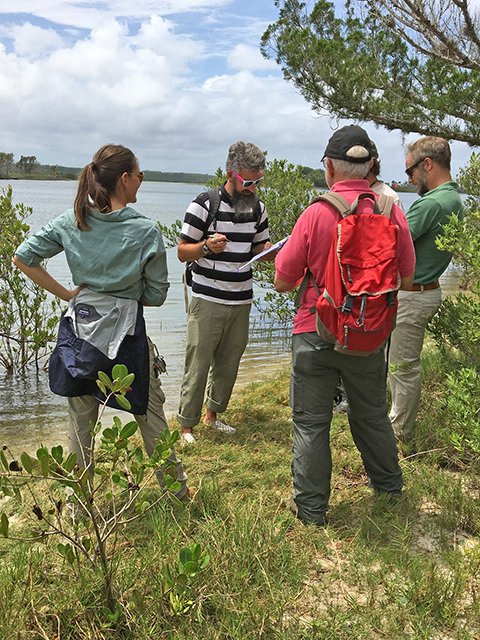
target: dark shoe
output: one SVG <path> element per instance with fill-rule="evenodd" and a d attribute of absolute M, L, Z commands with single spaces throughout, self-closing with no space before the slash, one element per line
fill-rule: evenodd
<path fill-rule="evenodd" d="M 402 495 L 402 489 L 393 491 L 387 491 L 375 488 L 371 480 L 368 476 L 368 487 L 372 489 L 378 497 L 384 496 L 389 503 L 393 505 L 397 503 L 401 499 Z"/>
<path fill-rule="evenodd" d="M 309 520 L 299 515 L 299 511 L 298 506 L 294 501 L 293 497 L 290 497 L 290 509 L 297 519 L 301 521 L 304 524 L 313 524 L 320 528 L 326 526 L 327 522 L 327 518 L 326 514 L 321 521 L 317 521 Z"/>

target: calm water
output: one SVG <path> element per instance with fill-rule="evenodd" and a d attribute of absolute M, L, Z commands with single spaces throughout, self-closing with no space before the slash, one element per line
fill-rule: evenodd
<path fill-rule="evenodd" d="M 49 389 L 46 374 L 37 376 L 33 372 L 24 379 L 20 376 L 7 376 L 0 371 L 0 396 L 2 400 L 2 409 L 0 415 L 0 445 L 5 443 L 18 449 L 33 451 L 41 444 L 66 443 L 66 400 L 53 395 Z M 161 308 L 144 308 L 148 333 L 166 359 L 168 367 L 168 375 L 163 376 L 162 380 L 167 399 L 165 409 L 168 418 L 177 411 L 184 362 L 186 319 L 183 285 L 181 281 L 184 267 L 176 258 L 176 249 L 167 249 L 170 287 L 166 303 Z M 251 334 L 249 344 L 242 359 L 236 386 L 236 391 L 250 382 L 262 380 L 278 370 L 279 364 L 289 362 L 289 340 L 284 331 L 268 331 L 258 312 L 252 310 Z M 72 207 L 77 186 L 77 182 L 21 181 L 11 181 L 14 201 L 33 207 L 34 213 L 28 220 L 32 233 L 41 228 L 46 222 Z M 187 206 L 202 189 L 201 185 L 144 182 L 138 193 L 138 201 L 134 206 L 139 211 L 152 219 L 168 225 L 178 218 L 182 219 Z M 56 279 L 66 286 L 70 284 L 70 275 L 63 253 L 48 261 L 48 269 Z M 0 180 L 0 188 L 9 183 Z"/>
<path fill-rule="evenodd" d="M 66 400 L 53 395 L 49 390 L 46 374 L 30 374 L 26 377 L 5 375 L 0 372 L 0 396 L 2 400 L 2 410 L 0 414 L 0 444 L 8 444 L 15 451 L 22 450 L 33 451 L 41 444 L 51 445 L 66 442 L 67 424 Z M 167 398 L 166 407 L 167 417 L 171 417 L 177 410 L 184 360 L 186 321 L 183 285 L 181 281 L 184 266 L 176 259 L 176 249 L 167 249 L 167 255 L 171 286 L 165 304 L 159 308 L 145 308 L 147 331 L 167 360 L 168 372 L 162 379 Z M 252 381 L 258 381 L 277 371 L 280 363 L 288 363 L 290 346 L 284 331 L 268 331 L 258 312 L 252 311 L 252 325 L 250 341 L 242 360 L 235 391 Z M 12 181 L 14 201 L 33 207 L 34 213 L 28 220 L 33 234 L 47 222 L 72 206 L 77 186 L 76 182 Z M 186 207 L 202 189 L 201 185 L 143 182 L 135 208 L 152 219 L 168 225 L 178 218 L 182 219 Z M 63 254 L 49 260 L 48 269 L 56 279 L 66 286 L 70 284 L 69 271 Z M 456 277 L 448 275 L 443 278 L 443 290 L 447 293 L 456 288 Z M 416 198 L 416 194 L 406 193 L 401 196 L 406 210 Z M 109 412 L 105 422 L 112 418 L 113 412 Z M 0 188 L 9 183 L 0 180 Z"/>

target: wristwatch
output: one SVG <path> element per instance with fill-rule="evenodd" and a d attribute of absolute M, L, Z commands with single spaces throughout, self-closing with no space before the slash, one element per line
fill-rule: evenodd
<path fill-rule="evenodd" d="M 202 244 L 202 251 L 205 256 L 211 255 L 212 253 L 207 244 L 207 239 L 205 239 Z"/>

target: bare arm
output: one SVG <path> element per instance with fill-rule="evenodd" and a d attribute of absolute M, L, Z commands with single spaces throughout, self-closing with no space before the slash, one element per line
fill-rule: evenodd
<path fill-rule="evenodd" d="M 190 243 L 185 240 L 180 238 L 177 250 L 178 259 L 182 262 L 192 262 L 206 256 L 202 249 L 203 241 Z M 206 239 L 207 246 L 212 253 L 219 253 L 225 250 L 227 239 L 225 235 L 216 233 Z"/>
<path fill-rule="evenodd" d="M 401 280 L 400 290 L 411 290 L 414 280 L 414 274 L 411 275 L 406 277 L 402 277 Z"/>
<path fill-rule="evenodd" d="M 71 298 L 76 296 L 86 285 L 76 287 L 72 290 L 69 290 L 64 287 L 57 281 L 41 266 L 28 266 L 24 263 L 15 255 L 13 259 L 13 264 L 29 277 L 32 281 L 53 295 L 63 300 L 68 302 Z"/>
<path fill-rule="evenodd" d="M 274 283 L 275 290 L 279 293 L 287 292 L 288 291 L 292 290 L 297 287 L 299 283 L 297 282 L 293 283 L 289 282 L 283 280 L 277 276 L 275 276 Z"/>

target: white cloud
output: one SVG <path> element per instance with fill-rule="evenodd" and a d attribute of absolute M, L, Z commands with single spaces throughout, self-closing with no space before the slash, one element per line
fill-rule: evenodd
<path fill-rule="evenodd" d="M 14 50 L 9 53 L 0 43 L 0 151 L 14 152 L 17 159 L 22 155 L 36 155 L 41 162 L 78 166 L 86 164 L 96 149 L 106 142 L 124 143 L 135 151 L 143 168 L 182 171 L 212 172 L 224 161 L 229 145 L 238 138 L 253 142 L 269 152 L 269 157 L 286 158 L 293 163 L 317 167 L 334 125 L 328 118 L 315 115 L 301 96 L 275 72 L 266 76 L 263 58 L 251 47 L 233 38 L 224 58 L 229 60 L 232 73 L 214 74 L 198 84 L 193 73 L 199 62 L 218 55 L 218 40 L 214 36 L 211 43 L 179 32 L 177 25 L 164 17 L 149 15 L 131 30 L 125 21 L 111 18 L 99 21 L 95 28 L 71 44 L 52 38 L 50 29 L 34 29 L 36 44 L 20 46 L 21 37 L 17 38 Z M 368 127 L 369 133 L 377 143 L 382 159 L 382 173 L 386 179 L 403 178 L 404 158 L 401 135 Z M 461 145 L 454 145 L 454 160 L 467 157 Z M 223 43 L 228 42 L 228 29 L 224 26 Z"/>
<path fill-rule="evenodd" d="M 33 57 L 40 56 L 63 46 L 63 41 L 60 35 L 52 29 L 44 29 L 27 22 L 21 25 L 10 24 L 1 26 L 0 31 L 1 36 L 12 39 L 14 52 L 19 56 Z"/>
<path fill-rule="evenodd" d="M 230 0 L 108 0 L 85 2 L 81 0 L 2 0 L 2 13 L 20 13 L 33 14 L 38 17 L 60 24 L 66 24 L 81 28 L 93 28 L 102 21 L 109 18 L 135 17 L 139 19 L 147 18 L 154 14 L 165 15 L 195 10 L 203 10 L 228 4 Z"/>
<path fill-rule="evenodd" d="M 258 47 L 243 44 L 239 44 L 229 53 L 227 61 L 230 68 L 238 70 L 249 70 L 253 71 L 258 70 L 262 70 L 277 69 L 278 67 L 275 61 L 265 59 L 261 53 Z"/>

